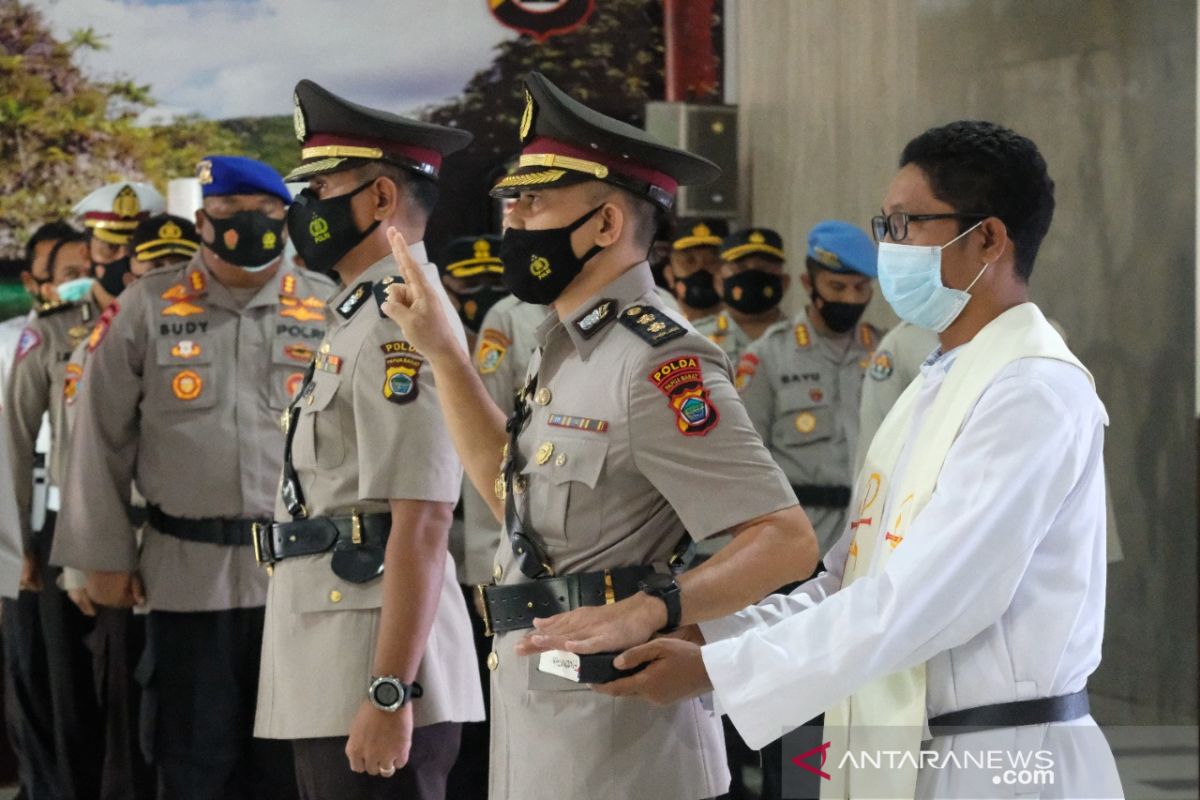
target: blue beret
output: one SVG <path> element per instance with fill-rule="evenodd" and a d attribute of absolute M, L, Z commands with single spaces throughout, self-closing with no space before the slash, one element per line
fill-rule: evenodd
<path fill-rule="evenodd" d="M 286 203 L 291 203 L 292 198 L 280 174 L 267 164 L 247 157 L 214 155 L 206 157 L 197 164 L 196 173 L 204 197 L 241 194 L 267 194 L 277 196 Z"/>
<path fill-rule="evenodd" d="M 825 220 L 814 226 L 809 235 L 807 255 L 823 267 L 835 272 L 855 272 L 873 278 L 877 276 L 877 249 L 871 238 L 862 230 L 851 223 L 834 220 Z"/>

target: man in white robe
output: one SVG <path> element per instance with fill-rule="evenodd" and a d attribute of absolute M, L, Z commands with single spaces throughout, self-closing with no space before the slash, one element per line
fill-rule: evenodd
<path fill-rule="evenodd" d="M 707 598 L 681 595 L 682 621 L 694 624 L 678 638 L 657 638 L 622 654 L 615 666 L 644 670 L 596 690 L 666 703 L 710 691 L 751 747 L 760 747 L 824 711 L 827 747 L 805 762 L 823 772 L 822 796 L 845 797 L 1121 797 L 1112 753 L 1087 710 L 1085 683 L 1100 661 L 1105 599 L 1105 509 L 1102 452 L 1106 415 L 1089 375 L 1027 297 L 1028 277 L 1054 211 L 1053 183 L 1033 142 L 990 123 L 961 122 L 928 131 L 908 144 L 874 226 L 880 245 L 880 289 L 902 319 L 938 332 L 941 346 L 880 428 L 856 487 L 850 524 L 824 562 L 829 570 L 786 596 L 774 596 L 731 616 L 714 619 Z M 573 612 L 541 622 L 529 645 L 586 652 L 625 649 L 637 634 L 616 609 L 605 616 Z M 845 754 L 888 741 L 922 765 L 851 773 Z M 1005 768 L 1014 759 L 1033 759 L 1029 775 Z M 990 760 L 986 767 L 973 766 L 967 755 Z"/>

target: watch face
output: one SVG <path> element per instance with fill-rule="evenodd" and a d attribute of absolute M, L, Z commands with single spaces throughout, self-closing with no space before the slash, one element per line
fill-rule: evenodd
<path fill-rule="evenodd" d="M 382 682 L 375 687 L 374 692 L 374 698 L 379 705 L 386 706 L 394 705 L 400 702 L 401 698 L 401 691 L 395 684 L 388 682 Z"/>

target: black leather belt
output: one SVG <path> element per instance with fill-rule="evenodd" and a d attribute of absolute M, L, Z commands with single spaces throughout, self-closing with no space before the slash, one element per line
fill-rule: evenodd
<path fill-rule="evenodd" d="M 222 518 L 191 518 L 175 517 L 164 512 L 157 505 L 149 504 L 146 510 L 146 519 L 151 527 L 163 534 L 190 541 L 230 546 L 250 545 L 254 542 L 253 527 L 261 521 L 250 519 Z"/>
<path fill-rule="evenodd" d="M 650 566 L 636 566 L 588 573 L 574 574 L 541 579 L 525 583 L 500 586 L 481 584 L 476 587 L 484 609 L 485 635 L 532 628 L 534 617 L 546 617 L 585 606 L 599 606 L 614 603 L 638 593 L 640 581 L 656 571 Z"/>
<path fill-rule="evenodd" d="M 851 490 L 850 486 L 825 485 L 791 485 L 801 506 L 808 506 L 838 508 L 848 507 L 851 497 Z"/>
<path fill-rule="evenodd" d="M 359 514 L 336 517 L 317 517 L 289 522 L 260 524 L 255 527 L 255 555 L 260 565 L 269 566 L 288 558 L 322 553 L 332 549 L 339 544 L 361 545 L 382 547 L 386 544 L 391 528 L 391 513 L 383 512 L 363 515 Z"/>
<path fill-rule="evenodd" d="M 987 730 L 1075 720 L 1091 712 L 1086 687 L 1072 694 L 974 707 L 940 715 L 929 720 L 931 736 L 942 736 Z"/>

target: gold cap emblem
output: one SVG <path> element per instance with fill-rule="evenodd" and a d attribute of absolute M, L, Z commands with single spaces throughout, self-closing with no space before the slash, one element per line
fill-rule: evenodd
<path fill-rule="evenodd" d="M 158 238 L 171 240 L 182 238 L 182 230 L 174 222 L 168 221 L 158 229 Z"/>
<path fill-rule="evenodd" d="M 137 216 L 141 209 L 139 200 L 136 192 L 133 187 L 127 184 L 118 192 L 114 200 L 112 208 L 113 212 L 119 216 L 131 218 Z"/>
<path fill-rule="evenodd" d="M 764 236 L 760 231 L 754 231 L 750 233 L 748 238 L 750 243 L 758 244 L 762 244 L 766 241 Z"/>
<path fill-rule="evenodd" d="M 474 244 L 474 254 L 476 259 L 483 259 L 491 257 L 491 247 L 489 242 L 485 239 L 479 239 Z"/>

